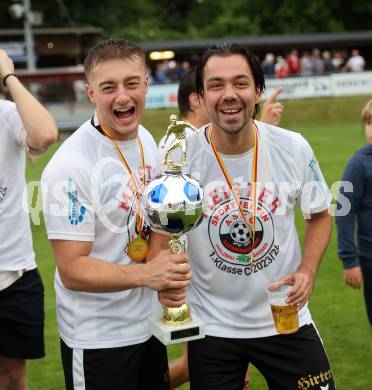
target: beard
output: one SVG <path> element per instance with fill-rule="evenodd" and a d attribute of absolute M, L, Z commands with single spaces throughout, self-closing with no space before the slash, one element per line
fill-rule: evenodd
<path fill-rule="evenodd" d="M 240 125 L 233 128 L 228 128 L 224 126 L 219 126 L 222 132 L 229 135 L 238 135 L 246 127 L 249 122 L 248 120 L 246 121 L 244 121 L 244 123 Z"/>

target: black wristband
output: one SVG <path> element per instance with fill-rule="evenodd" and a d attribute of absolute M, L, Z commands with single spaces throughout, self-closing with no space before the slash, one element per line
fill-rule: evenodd
<path fill-rule="evenodd" d="M 4 78 L 3 77 L 2 83 L 4 87 L 6 87 L 6 83 L 7 79 L 11 76 L 13 76 L 17 77 L 16 74 L 12 73 L 7 74 Z"/>

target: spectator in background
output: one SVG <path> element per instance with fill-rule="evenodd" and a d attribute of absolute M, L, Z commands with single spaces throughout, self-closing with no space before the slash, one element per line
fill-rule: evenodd
<path fill-rule="evenodd" d="M 287 58 L 288 69 L 288 73 L 290 76 L 297 75 L 300 73 L 301 68 L 300 63 L 300 59 L 298 54 L 298 50 L 294 49 L 289 53 L 289 54 Z"/>
<path fill-rule="evenodd" d="M 160 62 L 156 64 L 155 75 L 155 81 L 158 83 L 165 83 L 169 82 L 168 75 L 168 62 L 163 61 L 165 62 Z"/>
<path fill-rule="evenodd" d="M 173 60 L 169 60 L 171 61 L 165 60 L 167 61 L 157 62 L 155 66 L 154 78 L 149 83 L 162 83 L 160 84 L 169 83 L 175 83 L 179 81 L 185 71 L 190 68 L 190 63 L 187 61 L 180 62 Z"/>
<path fill-rule="evenodd" d="M 267 53 L 264 60 L 261 64 L 262 70 L 264 74 L 265 77 L 273 78 L 275 75 L 275 56 L 271 53 Z"/>
<path fill-rule="evenodd" d="M 353 49 L 351 53 L 351 56 L 347 62 L 346 65 L 347 70 L 351 72 L 362 72 L 364 69 L 365 65 L 365 61 L 363 57 L 360 54 L 358 49 Z"/>
<path fill-rule="evenodd" d="M 324 74 L 324 63 L 321 57 L 321 51 L 318 49 L 316 48 L 312 50 L 312 54 L 311 55 L 310 60 L 312 67 L 312 73 L 315 75 L 320 75 Z"/>
<path fill-rule="evenodd" d="M 332 62 L 332 64 L 336 72 L 340 72 L 344 71 L 345 61 L 343 54 L 339 51 L 335 51 L 333 55 Z"/>
<path fill-rule="evenodd" d="M 312 75 L 313 71 L 312 70 L 312 65 L 310 57 L 310 53 L 308 51 L 304 51 L 304 52 L 300 60 L 301 75 L 303 76 L 307 76 Z"/>
<path fill-rule="evenodd" d="M 184 73 L 189 69 L 190 69 L 190 64 L 188 61 L 184 61 L 182 62 L 177 62 L 176 65 L 177 72 L 176 73 L 176 77 L 178 77 L 174 80 L 177 82 L 181 79 Z"/>
<path fill-rule="evenodd" d="M 330 52 L 329 51 L 325 51 L 322 53 L 324 68 L 325 75 L 326 74 L 334 73 L 335 71 L 334 65 L 333 65 Z"/>
<path fill-rule="evenodd" d="M 365 129 L 365 135 L 367 142 L 365 146 L 356 152 L 347 165 L 343 174 L 342 181 L 351 182 L 353 187 L 351 192 L 341 186 L 340 191 L 340 195 L 347 198 L 350 202 L 351 206 L 350 212 L 344 216 L 336 216 L 336 222 L 338 234 L 338 254 L 343 263 L 345 283 L 354 289 L 359 288 L 364 284 L 364 295 L 368 318 L 372 328 L 372 237 L 371 233 L 372 219 L 372 100 L 369 100 L 362 111 L 362 119 Z M 340 206 L 341 198 L 338 204 Z"/>
<path fill-rule="evenodd" d="M 72 82 L 72 85 L 74 93 L 75 103 L 79 103 L 87 101 L 86 91 L 85 87 L 86 85 L 86 81 L 81 79 L 77 79 Z"/>
<path fill-rule="evenodd" d="M 182 73 L 182 74 L 186 72 L 186 71 L 190 69 L 190 65 L 189 61 L 184 61 L 181 63 Z"/>
<path fill-rule="evenodd" d="M 166 77 L 167 81 L 171 83 L 177 82 L 179 80 L 181 71 L 180 70 L 180 65 L 174 60 L 170 60 L 167 64 Z"/>
<path fill-rule="evenodd" d="M 284 78 L 288 76 L 289 68 L 288 70 L 288 65 L 284 58 L 282 56 L 278 56 L 277 59 L 277 61 L 275 65 L 275 77 L 278 78 Z"/>
<path fill-rule="evenodd" d="M 22 207 L 22 198 L 26 186 L 25 173 L 25 164 L 26 148 L 30 154 L 36 155 L 46 151 L 49 145 L 56 141 L 58 134 L 56 123 L 48 112 L 22 84 L 14 73 L 14 65 L 4 50 L 0 50 L 0 79 L 15 103 L 5 100 L 0 101 L 1 134 L 0 151 L 0 316 L 0 389 L 27 390 L 26 359 L 36 359 L 44 357 L 44 330 L 43 285 L 36 265 L 28 214 Z"/>

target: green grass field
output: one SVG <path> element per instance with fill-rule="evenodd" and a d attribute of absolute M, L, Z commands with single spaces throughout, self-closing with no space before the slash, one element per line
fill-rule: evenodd
<path fill-rule="evenodd" d="M 311 310 L 326 347 L 334 373 L 338 390 L 368 390 L 372 388 L 372 334 L 367 319 L 361 290 L 352 290 L 344 285 L 341 264 L 337 257 L 337 246 L 335 229 L 330 244 L 321 265 L 310 304 Z M 355 150 L 364 144 L 363 130 L 359 119 L 361 110 L 368 97 L 353 97 L 348 98 L 289 101 L 285 102 L 285 111 L 281 125 L 286 128 L 301 132 L 311 143 L 319 161 L 324 174 L 329 185 L 340 179 L 344 166 Z M 53 287 L 53 278 L 55 266 L 43 224 L 33 226 L 34 245 L 45 288 L 46 329 L 45 327 L 47 358 L 29 363 L 30 390 L 56 390 L 65 388 L 59 354 L 59 340 L 55 318 L 55 297 Z M 164 133 L 169 121 L 170 110 L 154 110 L 146 113 L 143 123 L 147 128 L 152 130 L 156 140 Z M 48 153 L 40 158 L 37 164 L 27 168 L 28 180 L 38 180 L 43 168 L 52 154 L 59 146 L 55 145 Z M 251 372 L 251 390 L 267 389 L 264 379 L 254 368 Z M 169 347 L 169 357 L 174 357 L 181 353 L 181 346 Z M 301 238 L 304 230 L 302 218 L 298 215 L 297 224 Z M 188 384 L 180 388 L 189 389 Z"/>

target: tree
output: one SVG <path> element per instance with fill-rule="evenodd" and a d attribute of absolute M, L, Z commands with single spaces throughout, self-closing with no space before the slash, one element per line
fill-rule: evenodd
<path fill-rule="evenodd" d="M 111 0 L 107 2 L 92 0 L 79 1 L 71 0 L 32 0 L 32 10 L 44 12 L 44 27 L 86 26 L 103 27 L 104 36 L 119 36 L 137 40 L 180 39 L 214 38 L 235 36 L 306 33 L 363 30 L 369 30 L 372 17 L 372 3 L 359 0 L 350 1 L 342 0 L 329 1 L 325 0 L 274 0 L 266 2 L 259 0 L 156 0 Z M 4 28 L 22 28 L 22 20 L 13 20 L 5 11 L 0 16 L 0 25 Z M 1 10 L 7 10 L 10 1 L 0 0 Z"/>

